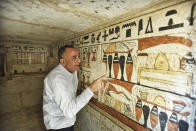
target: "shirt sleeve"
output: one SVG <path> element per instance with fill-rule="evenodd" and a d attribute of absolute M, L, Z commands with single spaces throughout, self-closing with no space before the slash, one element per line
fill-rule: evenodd
<path fill-rule="evenodd" d="M 54 80 L 52 83 L 53 98 L 55 102 L 63 112 L 64 116 L 70 118 L 74 117 L 83 107 L 87 104 L 94 94 L 89 88 L 86 88 L 81 94 L 76 97 L 76 95 L 74 91 L 70 88 L 74 88 L 65 80 L 61 80 L 63 79 L 59 80 Z"/>

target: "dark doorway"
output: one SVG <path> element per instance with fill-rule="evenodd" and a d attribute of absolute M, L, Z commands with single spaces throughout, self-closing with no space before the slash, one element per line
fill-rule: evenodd
<path fill-rule="evenodd" d="M 0 77 L 5 76 L 4 63 L 4 54 L 0 53 Z"/>

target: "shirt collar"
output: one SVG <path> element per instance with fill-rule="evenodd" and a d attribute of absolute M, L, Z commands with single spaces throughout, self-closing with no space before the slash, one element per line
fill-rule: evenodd
<path fill-rule="evenodd" d="M 72 73 L 70 73 L 66 68 L 65 69 L 61 63 L 59 63 L 60 69 L 65 73 L 68 75 L 73 77 L 75 73 L 75 71 Z"/>

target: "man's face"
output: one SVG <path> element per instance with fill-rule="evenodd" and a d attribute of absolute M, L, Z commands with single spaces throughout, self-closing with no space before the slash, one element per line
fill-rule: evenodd
<path fill-rule="evenodd" d="M 80 62 L 79 53 L 77 49 L 75 48 L 66 48 L 64 52 L 61 60 L 60 61 L 60 62 L 69 72 L 74 73 L 72 72 L 76 71 L 80 69 Z"/>

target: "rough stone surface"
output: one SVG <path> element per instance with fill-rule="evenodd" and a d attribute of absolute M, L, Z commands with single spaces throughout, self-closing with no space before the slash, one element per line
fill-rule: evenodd
<path fill-rule="evenodd" d="M 1 78 L 0 81 L 0 124 L 0 130 L 3 131 L 45 131 L 45 127 L 43 123 L 42 108 L 42 99 L 43 81 L 44 75 L 30 75 L 32 76 L 24 75 L 20 76 L 14 77 L 10 80 L 5 79 L 7 78 Z"/>
<path fill-rule="evenodd" d="M 113 122 L 105 116 L 103 115 L 99 112 L 90 106 L 88 105 L 81 110 L 77 116 L 77 118 L 75 126 L 76 131 L 93 131 L 91 130 L 96 131 L 124 131 L 124 129 L 123 129 L 118 126 Z"/>
<path fill-rule="evenodd" d="M 21 99 L 21 98 L 20 94 L 11 94 L 13 95 L 8 95 L 0 96 L 0 112 L 3 113 L 10 112 L 18 110 L 22 108 Z"/>
<path fill-rule="evenodd" d="M 21 109 L 22 110 L 15 111 L 1 115 L 0 120 L 0 130 L 3 131 L 46 131 L 45 127 L 43 123 L 41 105 L 37 105 L 35 106 L 29 107 Z"/>
<path fill-rule="evenodd" d="M 86 0 L 70 0 L 64 1 L 60 0 L 40 0 L 36 1 L 30 0 L 2 0 L 0 3 L 1 6 L 0 11 L 0 24 L 1 22 L 0 31 L 0 40 L 8 41 L 22 41 L 26 43 L 51 44 L 65 39 L 83 31 L 90 27 L 95 26 L 108 20 L 134 10 L 154 3 L 160 0 L 125 0 L 102 0 L 104 1 L 94 0 L 90 1 Z"/>

